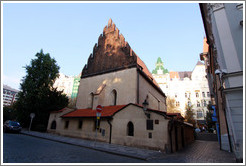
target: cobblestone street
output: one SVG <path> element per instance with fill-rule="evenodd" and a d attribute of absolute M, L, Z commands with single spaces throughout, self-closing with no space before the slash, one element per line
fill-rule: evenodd
<path fill-rule="evenodd" d="M 160 158 L 152 160 L 154 162 L 167 163 L 235 163 L 236 161 L 235 157 L 234 157 L 233 153 L 228 152 L 220 150 L 219 147 L 219 143 L 215 141 L 206 141 L 196 140 L 194 143 L 182 150 L 178 152 L 172 154 L 168 154 Z"/>

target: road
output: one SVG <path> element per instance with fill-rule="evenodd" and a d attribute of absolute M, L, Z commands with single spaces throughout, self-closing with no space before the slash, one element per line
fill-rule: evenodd
<path fill-rule="evenodd" d="M 142 160 L 107 153 L 94 150 L 77 146 L 61 143 L 43 139 L 38 138 L 20 134 L 3 133 L 3 163 L 142 163 L 146 161 Z"/>
<path fill-rule="evenodd" d="M 166 154 L 157 158 L 153 158 L 147 161 L 134 158 L 117 155 L 113 154 L 90 149 L 78 146 L 62 143 L 57 142 L 39 138 L 21 134 L 17 134 L 3 133 L 3 163 L 235 163 L 235 158 L 233 154 L 228 152 L 219 150 L 219 146 L 218 142 L 214 141 L 210 141 L 198 140 L 193 143 L 182 150 L 175 153 L 170 154 Z"/>

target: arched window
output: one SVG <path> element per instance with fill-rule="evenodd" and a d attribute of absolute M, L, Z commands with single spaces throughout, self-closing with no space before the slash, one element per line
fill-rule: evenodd
<path fill-rule="evenodd" d="M 93 97 L 94 99 L 93 93 L 90 93 L 90 94 L 88 98 L 88 108 L 93 108 Z"/>
<path fill-rule="evenodd" d="M 128 122 L 127 127 L 127 135 L 130 136 L 134 136 L 134 126 L 132 122 L 130 122 L 132 121 Z"/>
<path fill-rule="evenodd" d="M 56 129 L 56 121 L 54 120 L 51 125 L 51 129 Z"/>
<path fill-rule="evenodd" d="M 111 93 L 111 105 L 116 105 L 117 103 L 117 91 L 114 89 Z"/>

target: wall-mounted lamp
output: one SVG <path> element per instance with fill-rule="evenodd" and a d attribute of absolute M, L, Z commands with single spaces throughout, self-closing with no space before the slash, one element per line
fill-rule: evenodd
<path fill-rule="evenodd" d="M 147 112 L 148 106 L 149 104 L 146 100 L 145 98 L 145 101 L 142 103 L 144 112 L 147 117 L 150 118 L 150 113 Z"/>

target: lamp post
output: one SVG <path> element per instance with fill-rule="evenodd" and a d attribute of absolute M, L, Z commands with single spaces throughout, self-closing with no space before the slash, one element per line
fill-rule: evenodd
<path fill-rule="evenodd" d="M 145 101 L 142 103 L 144 112 L 147 117 L 150 118 L 150 113 L 147 112 L 148 106 L 149 104 L 146 100 L 145 98 Z"/>

